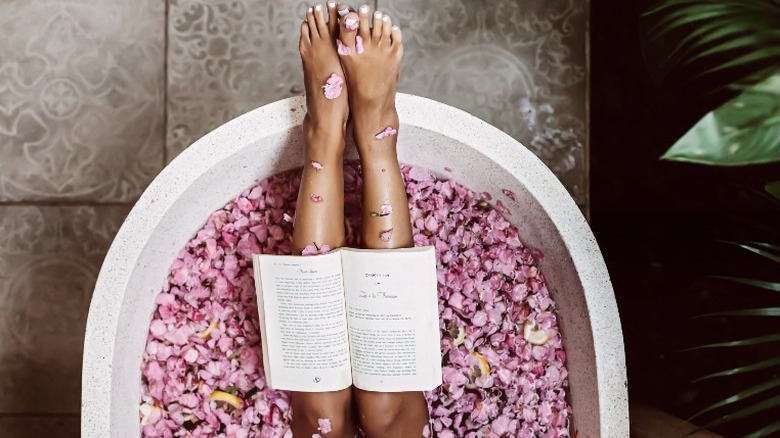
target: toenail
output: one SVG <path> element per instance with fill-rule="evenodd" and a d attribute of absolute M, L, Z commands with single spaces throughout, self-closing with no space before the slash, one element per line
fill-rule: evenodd
<path fill-rule="evenodd" d="M 382 13 L 380 11 L 376 11 L 374 14 L 374 15 L 376 18 L 380 18 L 382 17 Z"/>
<path fill-rule="evenodd" d="M 346 7 L 342 9 L 337 11 L 339 15 L 343 17 L 343 16 L 348 14 L 349 12 L 348 7 L 347 9 Z"/>
<path fill-rule="evenodd" d="M 396 31 L 400 30 L 399 26 L 395 25 L 392 28 L 392 30 Z"/>
<path fill-rule="evenodd" d="M 329 2 L 328 5 L 331 8 L 335 8 L 336 4 L 335 2 Z"/>
<path fill-rule="evenodd" d="M 368 5 L 364 5 L 360 7 L 360 12 L 365 13 L 367 13 L 369 11 L 369 7 Z"/>
<path fill-rule="evenodd" d="M 388 22 L 389 20 L 389 16 L 385 15 L 382 18 L 382 19 L 384 22 Z"/>
<path fill-rule="evenodd" d="M 351 17 L 346 19 L 345 20 L 345 27 L 349 30 L 353 30 L 357 29 L 358 25 L 358 21 L 355 17 Z"/>
<path fill-rule="evenodd" d="M 316 10 L 318 11 L 322 9 L 321 5 L 319 4 L 318 3 L 315 7 Z"/>
<path fill-rule="evenodd" d="M 311 13 L 313 11 L 311 7 L 309 9 L 308 7 L 308 12 Z"/>

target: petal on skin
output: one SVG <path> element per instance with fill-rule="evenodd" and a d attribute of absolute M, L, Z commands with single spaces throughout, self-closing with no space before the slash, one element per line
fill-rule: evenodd
<path fill-rule="evenodd" d="M 356 49 L 356 53 L 359 55 L 363 53 L 364 49 L 362 37 L 358 35 L 357 37 L 356 35 L 356 43 L 355 47 Z"/>
<path fill-rule="evenodd" d="M 336 99 L 341 95 L 344 82 L 343 78 L 337 74 L 333 73 L 326 81 L 326 83 L 323 87 L 325 96 L 328 99 Z M 317 170 L 322 168 L 321 164 L 315 161 L 310 162 Z M 317 167 L 319 164 L 319 169 Z"/>
<path fill-rule="evenodd" d="M 331 432 L 332 428 L 330 419 L 326 418 L 319 418 L 318 421 L 318 430 L 323 434 L 327 434 Z"/>
<path fill-rule="evenodd" d="M 312 160 L 310 163 L 312 167 L 316 170 L 321 170 L 323 169 L 323 165 L 320 162 Z"/>
<path fill-rule="evenodd" d="M 380 206 L 380 212 L 379 212 L 382 216 L 391 214 L 393 210 L 391 205 L 386 203 L 381 205 Z"/>
<path fill-rule="evenodd" d="M 391 227 L 391 229 L 380 232 L 379 236 L 380 240 L 384 242 L 388 242 L 390 241 L 392 237 L 393 230 Z"/>
<path fill-rule="evenodd" d="M 392 126 L 388 126 L 382 131 L 376 134 L 375 137 L 377 140 L 381 140 L 387 137 L 397 134 L 397 130 L 395 130 Z"/>
<path fill-rule="evenodd" d="M 344 44 L 340 39 L 336 39 L 337 49 L 337 53 L 340 55 L 345 56 L 349 56 L 351 55 L 351 51 L 349 47 Z"/>
<path fill-rule="evenodd" d="M 323 198 L 319 195 L 314 194 L 310 194 L 309 197 L 310 200 L 315 203 L 319 203 L 323 201 Z"/>

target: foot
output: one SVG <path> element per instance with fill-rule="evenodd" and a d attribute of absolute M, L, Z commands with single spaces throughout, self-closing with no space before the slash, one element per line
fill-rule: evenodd
<path fill-rule="evenodd" d="M 345 71 L 354 126 L 356 144 L 361 155 L 370 150 L 395 151 L 395 134 L 398 128 L 398 118 L 395 106 L 395 97 L 403 51 L 401 32 L 398 26 L 394 26 L 389 16 L 378 11 L 371 15 L 369 6 L 365 5 L 359 8 L 357 13 L 350 12 L 340 17 L 338 52 Z M 344 6 L 340 4 L 338 11 L 343 10 Z"/>
<path fill-rule="evenodd" d="M 338 16 L 335 2 L 328 2 L 328 21 L 324 16 L 324 8 L 319 4 L 307 9 L 306 20 L 302 23 L 299 48 L 302 60 L 308 112 L 304 120 L 304 129 L 309 140 L 314 136 L 340 137 L 343 139 L 345 124 L 349 113 L 347 88 L 344 82 L 344 73 L 334 43 L 338 29 Z"/>

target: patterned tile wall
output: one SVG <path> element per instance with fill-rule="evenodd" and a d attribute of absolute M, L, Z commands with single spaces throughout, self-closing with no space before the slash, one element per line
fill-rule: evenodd
<path fill-rule="evenodd" d="M 5 438 L 28 437 L 79 437 L 80 382 L 83 339 L 88 307 L 96 276 L 109 245 L 131 205 L 164 164 L 165 28 L 166 0 L 108 0 L 101 2 L 85 0 L 0 0 L 0 377 L 0 436 Z"/>
<path fill-rule="evenodd" d="M 79 413 L 82 348 L 88 307 L 98 270 L 109 245 L 130 207 L 52 206 L 0 206 L 0 377 L 0 413 Z"/>
<path fill-rule="evenodd" d="M 554 171 L 582 207 L 586 209 L 587 197 L 585 110 L 585 44 L 586 2 L 579 0 L 501 0 L 379 0 L 379 7 L 398 21 L 404 33 L 405 56 L 400 91 L 428 97 L 460 108 L 503 130 L 532 150 Z"/>
<path fill-rule="evenodd" d="M 87 0 L 3 0 L 0 4 L 0 161 L 0 201 L 58 200 L 104 202 L 125 202 L 134 200 L 163 166 L 164 125 L 162 116 L 164 109 L 164 0 L 123 1 L 114 0 L 97 3 Z"/>
<path fill-rule="evenodd" d="M 300 57 L 298 53 L 298 38 L 303 11 L 311 4 L 311 0 L 287 0 L 283 2 L 263 0 L 169 0 L 168 91 L 167 110 L 168 118 L 167 147 L 170 160 L 194 141 L 217 126 L 247 111 L 274 101 L 302 93 L 303 87 Z"/>

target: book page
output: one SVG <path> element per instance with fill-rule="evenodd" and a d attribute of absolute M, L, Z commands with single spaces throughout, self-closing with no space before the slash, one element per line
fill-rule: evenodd
<path fill-rule="evenodd" d="M 343 250 L 342 255 L 345 277 L 345 287 L 353 384 L 360 389 L 386 392 L 430 390 L 440 385 L 442 380 L 435 254 L 432 247 L 383 251 Z"/>
<path fill-rule="evenodd" d="M 269 386 L 275 389 L 312 392 L 341 390 L 351 385 L 350 362 L 340 256 L 337 252 L 323 255 L 302 257 L 294 256 L 254 255 L 255 274 L 260 315 L 264 365 Z"/>

